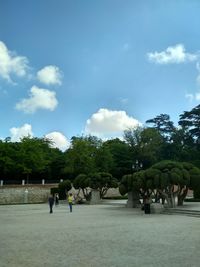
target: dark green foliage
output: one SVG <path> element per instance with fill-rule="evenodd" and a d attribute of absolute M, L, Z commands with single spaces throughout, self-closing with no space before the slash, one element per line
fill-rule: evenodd
<path fill-rule="evenodd" d="M 200 198 L 187 198 L 189 199 L 184 199 L 184 202 L 200 202 Z"/>
<path fill-rule="evenodd" d="M 173 123 L 174 122 L 170 121 L 170 116 L 166 114 L 161 114 L 156 117 L 152 119 L 147 120 L 146 123 L 149 124 L 153 124 L 153 128 L 154 127 L 160 132 L 165 135 L 167 135 L 173 132 L 175 128 Z"/>
<path fill-rule="evenodd" d="M 54 195 L 57 193 L 58 193 L 59 195 L 60 191 L 58 187 L 53 187 L 55 188 L 51 188 L 50 191 L 51 194 Z"/>
<path fill-rule="evenodd" d="M 114 178 L 113 178 L 112 174 L 104 172 L 100 172 L 96 173 L 89 175 L 90 179 L 90 187 L 93 189 L 99 190 L 100 192 L 100 198 L 102 198 L 107 192 L 109 188 L 114 188 L 118 187 L 118 183 L 116 179 Z"/>
<path fill-rule="evenodd" d="M 123 196 L 127 193 L 128 193 L 127 187 L 123 184 L 121 183 L 119 186 L 119 191 L 122 196 Z"/>
<path fill-rule="evenodd" d="M 111 140 L 105 141 L 103 146 L 107 148 L 110 152 L 112 156 L 112 161 L 111 170 L 108 172 L 110 173 L 119 180 L 120 180 L 123 175 L 130 173 L 132 166 L 132 158 L 131 151 L 129 146 L 126 142 L 119 140 L 121 139 L 116 138 Z"/>
<path fill-rule="evenodd" d="M 185 197 L 186 197 L 188 188 L 195 189 L 200 188 L 200 170 L 192 165 L 188 163 L 183 163 L 166 160 L 157 163 L 150 168 L 146 170 L 137 172 L 136 173 L 124 176 L 123 177 L 120 184 L 120 193 L 124 195 L 125 193 L 133 191 L 138 191 L 142 196 L 145 192 L 149 194 L 155 190 L 170 198 L 174 196 L 175 191 L 178 195 L 179 202 L 180 206 L 182 202 Z"/>
<path fill-rule="evenodd" d="M 200 137 L 200 105 L 198 105 L 190 111 L 186 111 L 182 114 L 180 116 L 179 125 L 181 125 L 183 127 L 188 129 L 190 134 L 198 139 L 195 139 L 198 141 Z"/>
<path fill-rule="evenodd" d="M 173 168 L 170 173 L 169 175 L 170 177 L 170 183 L 173 184 L 177 185 L 181 183 L 182 174 L 180 170 L 177 168 Z"/>
<path fill-rule="evenodd" d="M 82 189 L 89 187 L 90 183 L 90 180 L 88 176 L 84 174 L 80 174 L 74 179 L 73 184 L 74 188 L 77 189 L 81 188 Z"/>
<path fill-rule="evenodd" d="M 189 170 L 190 176 L 190 188 L 196 190 L 200 189 L 200 170 L 197 168 L 195 167 Z"/>
<path fill-rule="evenodd" d="M 101 199 L 106 193 L 109 188 L 114 188 L 118 187 L 118 183 L 116 179 L 109 173 L 103 172 L 98 172 L 96 173 L 92 173 L 88 175 L 84 174 L 81 174 L 77 176 L 74 180 L 73 184 L 76 190 L 77 189 L 81 189 L 83 193 L 86 198 L 90 197 L 89 192 L 90 194 L 90 189 L 88 192 L 88 188 L 99 190 Z"/>
<path fill-rule="evenodd" d="M 59 192 L 60 199 L 66 199 L 66 195 L 68 191 L 70 191 L 72 187 L 71 182 L 70 180 L 63 180 L 65 181 L 61 182 L 58 184 Z"/>
<path fill-rule="evenodd" d="M 195 199 L 199 199 L 200 202 L 200 188 L 198 189 L 194 189 L 194 190 L 193 194 Z"/>
<path fill-rule="evenodd" d="M 160 184 L 158 188 L 162 189 L 162 190 L 166 188 L 169 184 L 169 178 L 167 173 L 161 173 L 160 178 Z"/>
<path fill-rule="evenodd" d="M 161 185 L 160 173 L 158 173 L 154 175 L 154 188 L 160 188 L 158 187 L 162 188 Z"/>

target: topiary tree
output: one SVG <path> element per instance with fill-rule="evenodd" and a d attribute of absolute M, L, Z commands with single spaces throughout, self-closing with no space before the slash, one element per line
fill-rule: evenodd
<path fill-rule="evenodd" d="M 74 179 L 73 184 L 74 188 L 78 190 L 79 190 L 77 196 L 79 195 L 80 191 L 82 191 L 84 198 L 88 201 L 90 201 L 91 197 L 91 188 L 89 188 L 90 182 L 90 178 L 85 174 L 80 174 Z"/>
<path fill-rule="evenodd" d="M 74 180 L 73 185 L 75 188 L 75 189 L 79 190 L 78 195 L 80 191 L 81 190 L 86 200 L 89 201 L 91 200 L 91 189 L 98 190 L 100 194 L 100 198 L 102 198 L 107 192 L 109 188 L 114 188 L 118 187 L 118 185 L 117 181 L 110 173 L 102 172 L 96 172 L 98 173 L 88 174 L 90 175 L 83 174 L 79 174 Z"/>
<path fill-rule="evenodd" d="M 175 197 L 178 197 L 178 205 L 182 205 L 183 201 L 186 196 L 189 189 L 200 188 L 200 170 L 191 164 L 171 161 L 161 161 L 145 171 L 141 171 L 131 175 L 123 177 L 120 187 L 120 192 L 124 193 L 130 191 L 131 189 L 137 191 L 142 198 L 145 194 L 149 196 L 153 194 L 158 193 L 167 201 L 169 207 L 175 207 Z"/>
<path fill-rule="evenodd" d="M 93 189 L 98 190 L 100 194 L 100 198 L 102 199 L 106 194 L 109 188 L 116 188 L 118 187 L 118 183 L 117 179 L 113 178 L 112 174 L 105 172 L 99 172 L 90 175 L 90 187 Z"/>
<path fill-rule="evenodd" d="M 68 192 L 69 191 L 72 189 L 71 181 L 69 180 L 63 180 L 65 181 L 61 182 L 58 184 L 59 194 L 60 199 L 66 199 L 66 195 Z"/>

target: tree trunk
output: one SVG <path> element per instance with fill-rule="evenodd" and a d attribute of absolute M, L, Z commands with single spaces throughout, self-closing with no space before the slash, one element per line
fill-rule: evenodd
<path fill-rule="evenodd" d="M 100 202 L 100 194 L 99 190 L 94 190 L 94 188 L 91 192 L 91 195 L 90 204 L 99 204 Z"/>
<path fill-rule="evenodd" d="M 138 207 L 139 204 L 140 206 L 140 201 L 139 192 L 138 192 L 134 190 L 135 191 L 132 191 L 128 192 L 128 196 L 127 207 L 130 208 L 134 208 Z"/>
<path fill-rule="evenodd" d="M 163 191 L 159 190 L 160 193 L 162 197 L 164 197 L 167 203 L 167 206 L 170 208 L 174 208 L 175 206 L 175 199 L 176 193 L 170 192 L 164 193 Z"/>
<path fill-rule="evenodd" d="M 171 199 L 172 208 L 174 208 L 176 205 L 175 200 L 175 196 L 177 196 L 173 193 L 172 192 L 170 197 Z"/>
<path fill-rule="evenodd" d="M 182 206 L 183 204 L 183 202 L 185 198 L 186 197 L 188 192 L 188 188 L 184 188 L 186 189 L 183 189 L 182 193 L 181 191 L 180 194 L 178 196 L 178 206 Z"/>
<path fill-rule="evenodd" d="M 133 208 L 139 207 L 137 206 L 141 204 L 140 202 L 140 199 L 139 192 L 134 190 L 132 193 L 133 193 Z"/>

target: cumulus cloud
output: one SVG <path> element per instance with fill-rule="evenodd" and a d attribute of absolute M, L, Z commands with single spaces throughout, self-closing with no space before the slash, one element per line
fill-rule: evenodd
<path fill-rule="evenodd" d="M 164 51 L 159 52 L 147 53 L 147 55 L 148 59 L 153 62 L 159 64 L 182 63 L 187 62 L 194 61 L 198 59 L 198 55 L 196 54 L 194 54 L 186 53 L 185 48 L 183 44 L 178 44 L 174 46 L 170 46 Z"/>
<path fill-rule="evenodd" d="M 40 82 L 45 84 L 48 85 L 60 85 L 62 84 L 61 79 L 62 79 L 62 75 L 61 72 L 57 66 L 56 66 L 51 65 L 47 66 L 37 72 L 37 77 Z"/>
<path fill-rule="evenodd" d="M 32 126 L 29 124 L 24 124 L 23 126 L 18 128 L 16 127 L 14 127 L 10 129 L 11 139 L 12 142 L 19 142 L 23 137 L 27 137 L 28 136 L 33 137 Z"/>
<path fill-rule="evenodd" d="M 9 82 L 13 82 L 11 78 L 11 77 L 13 74 L 19 77 L 21 77 L 25 76 L 28 68 L 28 60 L 26 57 L 17 55 L 13 52 L 8 50 L 8 49 L 5 44 L 1 41 L 0 42 L 0 77 L 1 77 Z"/>
<path fill-rule="evenodd" d="M 52 147 L 57 148 L 58 148 L 63 151 L 64 151 L 68 148 L 69 148 L 70 143 L 69 142 L 67 139 L 62 133 L 58 132 L 52 132 L 50 133 L 46 135 L 45 134 L 45 138 L 50 139 L 48 140 L 52 141 Z"/>
<path fill-rule="evenodd" d="M 46 89 L 38 88 L 37 86 L 33 86 L 30 90 L 30 97 L 26 99 L 22 99 L 19 103 L 16 104 L 16 109 L 24 111 L 26 113 L 33 113 L 37 110 L 40 109 L 44 109 L 52 111 L 55 109 L 58 103 L 57 99 L 56 98 L 56 93 L 53 91 L 48 90 Z"/>
<path fill-rule="evenodd" d="M 102 108 L 92 115 L 90 119 L 87 120 L 85 130 L 86 133 L 92 134 L 100 136 L 109 135 L 113 135 L 117 136 L 123 133 L 123 131 L 129 128 L 137 128 L 137 127 L 142 124 L 137 120 L 133 118 L 128 116 L 125 111 L 116 111 L 105 109 Z"/>

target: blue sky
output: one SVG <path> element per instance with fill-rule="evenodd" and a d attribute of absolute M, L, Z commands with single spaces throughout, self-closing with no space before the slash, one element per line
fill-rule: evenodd
<path fill-rule="evenodd" d="M 200 1 L 172 1 L 95 0 L 58 0 L 43 0 L 39 1 L 29 0 L 0 0 L 0 138 L 11 137 L 12 141 L 17 141 L 28 134 L 35 137 L 50 137 L 60 149 L 64 150 L 67 146 L 70 139 L 73 135 L 93 134 L 103 138 L 121 136 L 126 128 L 132 128 L 162 113 L 167 113 L 176 124 L 183 111 L 190 110 L 200 103 Z"/>

